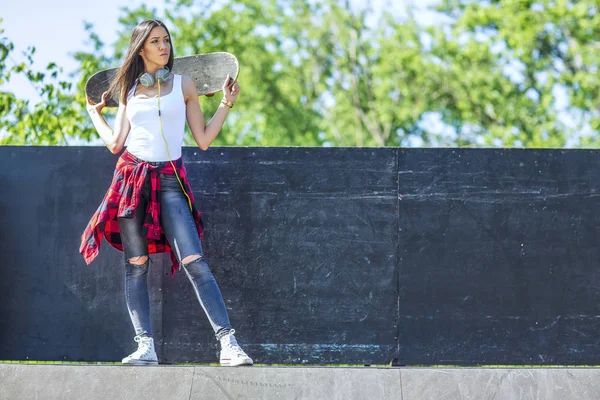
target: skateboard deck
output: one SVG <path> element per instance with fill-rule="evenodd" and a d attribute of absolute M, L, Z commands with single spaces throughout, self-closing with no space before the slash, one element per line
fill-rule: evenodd
<path fill-rule="evenodd" d="M 212 95 L 222 90 L 223 84 L 228 74 L 232 79 L 231 83 L 235 82 L 238 76 L 239 70 L 239 64 L 237 59 L 233 54 L 225 52 L 214 52 L 209 53 L 175 58 L 172 72 L 175 74 L 181 74 L 186 75 L 195 80 L 199 95 Z M 89 78 L 86 84 L 86 94 L 93 104 L 100 103 L 102 95 L 109 87 L 119 68 L 112 68 L 97 72 Z M 118 107 L 118 92 L 112 97 L 107 97 L 107 107 Z"/>

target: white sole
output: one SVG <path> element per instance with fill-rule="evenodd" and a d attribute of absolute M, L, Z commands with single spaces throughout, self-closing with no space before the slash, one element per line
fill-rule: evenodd
<path fill-rule="evenodd" d="M 253 361 L 249 358 L 241 360 L 240 360 L 236 362 L 232 362 L 231 360 L 223 359 L 225 360 L 220 360 L 220 365 L 223 366 L 228 366 L 232 367 L 241 366 L 248 366 L 253 365 Z"/>
<path fill-rule="evenodd" d="M 149 361 L 135 360 L 131 360 L 127 362 L 122 362 L 123 365 L 139 366 L 158 365 L 158 361 Z"/>

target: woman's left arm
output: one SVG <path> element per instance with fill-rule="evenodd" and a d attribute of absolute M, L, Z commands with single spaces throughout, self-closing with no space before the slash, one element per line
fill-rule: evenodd
<path fill-rule="evenodd" d="M 186 115 L 187 121 L 193 136 L 199 148 L 206 151 L 210 145 L 215 139 L 219 133 L 224 123 L 226 117 L 229 111 L 230 107 L 222 103 L 219 106 L 216 112 L 206 126 L 199 102 L 199 97 L 195 81 L 184 75 L 183 78 L 183 89 L 186 108 Z M 228 84 L 230 79 L 229 74 L 223 86 L 224 98 L 231 103 L 234 103 L 239 93 L 239 88 L 237 82 L 230 86 Z"/>

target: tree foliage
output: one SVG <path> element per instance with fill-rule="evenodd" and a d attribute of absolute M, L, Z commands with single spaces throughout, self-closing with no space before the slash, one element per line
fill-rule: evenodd
<path fill-rule="evenodd" d="M 463 124 L 473 122 L 481 129 L 490 130 L 489 139 L 496 138 L 506 145 L 513 145 L 516 141 L 528 146 L 563 146 L 568 139 L 575 144 L 594 145 L 598 142 L 595 132 L 600 128 L 600 92 L 598 72 L 600 43 L 598 39 L 600 31 L 600 1 L 543 0 L 539 1 L 519 0 L 487 1 L 457 0 L 444 0 L 437 9 L 453 21 L 451 35 L 435 34 L 441 44 L 448 43 L 448 47 L 457 49 L 457 53 L 448 59 L 458 70 L 470 71 L 469 77 L 474 77 L 475 87 L 465 86 L 478 94 L 475 98 L 476 106 L 447 109 L 448 120 L 454 119 Z M 487 66 L 478 67 L 483 60 L 492 62 Z M 579 137 L 581 132 L 590 136 Z"/>
<path fill-rule="evenodd" d="M 7 132 L 1 143 L 28 144 L 68 143 L 70 138 L 89 140 L 97 136 L 85 112 L 84 84 L 95 71 L 120 64 L 132 30 L 142 19 L 160 18 L 170 27 L 176 57 L 222 50 L 237 55 L 241 68 L 239 79 L 242 92 L 215 145 L 359 146 L 499 146 L 536 147 L 595 146 L 600 125 L 598 64 L 599 60 L 600 1 L 536 0 L 442 0 L 425 21 L 422 12 L 412 8 L 404 18 L 386 11 L 377 12 L 368 6 L 352 9 L 349 0 L 235 0 L 223 5 L 211 1 L 169 0 L 162 15 L 144 5 L 134 9 L 123 8 L 119 22 L 119 40 L 107 46 L 90 25 L 85 26 L 89 35 L 88 50 L 74 53 L 79 67 L 66 82 L 57 78 L 60 69 L 54 64 L 39 72 L 33 70 L 34 49 L 29 49 L 24 61 L 9 66 L 6 61 L 13 49 L 9 39 L 0 35 L 0 85 L 15 74 L 23 74 L 35 86 L 43 100 L 33 106 L 7 92 L 0 92 L 0 132 Z M 200 100 L 207 120 L 218 106 L 219 96 Z M 193 143 L 188 134 L 185 142 Z"/>

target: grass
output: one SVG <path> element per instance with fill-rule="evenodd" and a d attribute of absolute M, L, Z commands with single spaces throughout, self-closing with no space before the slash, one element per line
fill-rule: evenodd
<path fill-rule="evenodd" d="M 495 365 L 491 364 L 473 365 L 445 365 L 411 365 L 403 366 L 403 368 L 479 368 L 506 369 L 524 369 L 545 368 L 550 369 L 555 368 L 600 368 L 600 365 L 536 365 L 532 364 L 528 365 Z M 31 360 L 0 360 L 0 364 L 46 365 L 122 365 L 119 361 L 111 362 L 75 361 L 66 361 L 55 360 L 51 361 Z M 392 368 L 391 364 L 374 364 L 370 365 L 358 364 L 266 364 L 253 364 L 259 367 L 325 367 L 348 368 Z M 171 364 L 163 364 L 161 365 L 182 366 L 219 366 L 219 363 L 175 363 Z"/>

